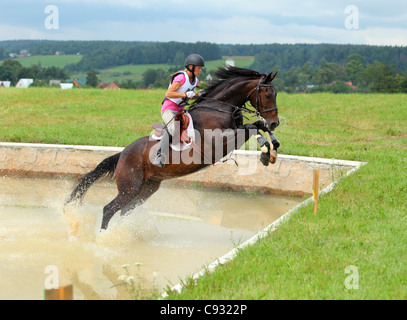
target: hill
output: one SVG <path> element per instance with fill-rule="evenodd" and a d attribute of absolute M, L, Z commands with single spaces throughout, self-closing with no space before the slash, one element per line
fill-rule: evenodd
<path fill-rule="evenodd" d="M 33 65 L 36 65 L 44 67 L 56 67 L 63 68 L 70 64 L 78 63 L 82 59 L 83 55 L 41 55 L 37 56 L 23 57 L 17 59 L 21 64 L 21 65 L 25 67 L 29 67 Z"/>
<path fill-rule="evenodd" d="M 407 71 L 407 47 L 358 45 L 314 44 L 285 44 L 239 45 L 220 44 L 201 42 L 191 43 L 169 42 L 137 42 L 115 41 L 66 41 L 34 40 L 16 40 L 14 41 L 0 41 L 0 60 L 6 59 L 11 52 L 17 54 L 22 50 L 28 50 L 31 55 L 53 55 L 56 51 L 66 55 L 75 55 L 79 53 L 84 57 L 80 61 L 69 64 L 68 69 L 72 72 L 85 72 L 91 69 L 102 69 L 131 64 L 171 64 L 180 65 L 187 55 L 193 52 L 200 53 L 207 60 L 217 60 L 224 56 L 257 56 L 266 53 L 271 55 L 274 64 L 278 64 L 281 70 L 285 71 L 291 68 L 301 66 L 309 61 L 315 69 L 324 61 L 333 62 L 343 66 L 350 55 L 357 54 L 363 56 L 365 64 L 373 64 L 376 60 L 403 72 Z"/>

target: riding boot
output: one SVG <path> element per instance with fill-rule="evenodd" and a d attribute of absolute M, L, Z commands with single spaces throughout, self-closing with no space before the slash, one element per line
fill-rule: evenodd
<path fill-rule="evenodd" d="M 161 168 L 165 166 L 167 156 L 168 156 L 170 144 L 171 136 L 166 129 L 163 136 L 162 136 L 155 160 L 154 160 L 153 164 Z"/>

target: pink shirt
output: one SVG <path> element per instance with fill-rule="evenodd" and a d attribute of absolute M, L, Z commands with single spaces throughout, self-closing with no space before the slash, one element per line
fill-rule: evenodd
<path fill-rule="evenodd" d="M 180 106 L 174 102 L 168 99 L 164 101 L 164 102 L 161 109 L 161 113 L 162 113 L 167 110 L 171 110 L 176 111 L 184 110 L 185 108 Z M 172 83 L 176 82 L 180 82 L 181 86 L 185 85 L 186 79 L 184 74 L 178 74 L 174 79 Z M 199 80 L 197 79 L 196 78 L 197 83 L 195 84 L 198 85 L 199 84 Z"/>

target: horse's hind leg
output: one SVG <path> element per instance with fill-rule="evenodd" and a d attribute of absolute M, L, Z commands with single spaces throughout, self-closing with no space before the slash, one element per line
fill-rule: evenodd
<path fill-rule="evenodd" d="M 139 194 L 134 198 L 133 198 L 131 202 L 121 209 L 121 216 L 125 215 L 136 207 L 142 204 L 143 203 L 153 194 L 159 189 L 161 182 L 161 181 L 152 180 L 148 180 L 143 186 Z"/>
<path fill-rule="evenodd" d="M 119 193 L 112 201 L 103 208 L 103 215 L 101 228 L 106 230 L 111 219 L 116 212 L 120 210 L 128 204 L 134 197 L 134 195 L 130 194 Z"/>

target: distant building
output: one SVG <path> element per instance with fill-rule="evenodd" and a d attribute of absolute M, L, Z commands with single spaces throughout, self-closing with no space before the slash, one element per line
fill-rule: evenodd
<path fill-rule="evenodd" d="M 101 88 L 105 90 L 120 90 L 120 85 L 119 85 L 115 83 L 106 84 L 101 82 L 101 83 L 98 84 L 97 88 Z"/>
<path fill-rule="evenodd" d="M 27 88 L 33 83 L 33 79 L 20 79 L 17 84 L 16 87 L 19 88 Z"/>
<path fill-rule="evenodd" d="M 72 89 L 74 84 L 72 83 L 60 83 L 60 85 L 61 89 L 65 90 L 66 89 Z"/>
<path fill-rule="evenodd" d="M 208 74 L 206 78 L 205 79 L 208 84 L 210 84 L 211 83 L 213 79 L 211 75 L 212 74 Z"/>
<path fill-rule="evenodd" d="M 32 55 L 27 51 L 29 50 L 22 49 L 24 50 L 20 50 L 20 52 L 18 56 L 19 57 L 29 57 Z"/>
<path fill-rule="evenodd" d="M 345 83 L 347 86 L 353 88 L 351 89 L 355 89 L 358 88 L 354 85 L 353 85 L 351 81 L 347 81 L 349 82 L 345 82 Z"/>
<path fill-rule="evenodd" d="M 235 60 L 231 57 L 233 56 L 229 56 L 229 57 L 226 61 L 226 66 L 233 66 L 234 68 L 235 64 Z"/>
<path fill-rule="evenodd" d="M 76 87 L 77 86 L 86 85 L 86 78 L 77 78 L 73 80 L 73 81 Z"/>
<path fill-rule="evenodd" d="M 9 88 L 10 86 L 10 81 L 0 81 L 0 87 L 2 87 Z"/>
<path fill-rule="evenodd" d="M 49 83 L 50 86 L 59 86 L 61 82 L 60 80 L 50 80 Z"/>

